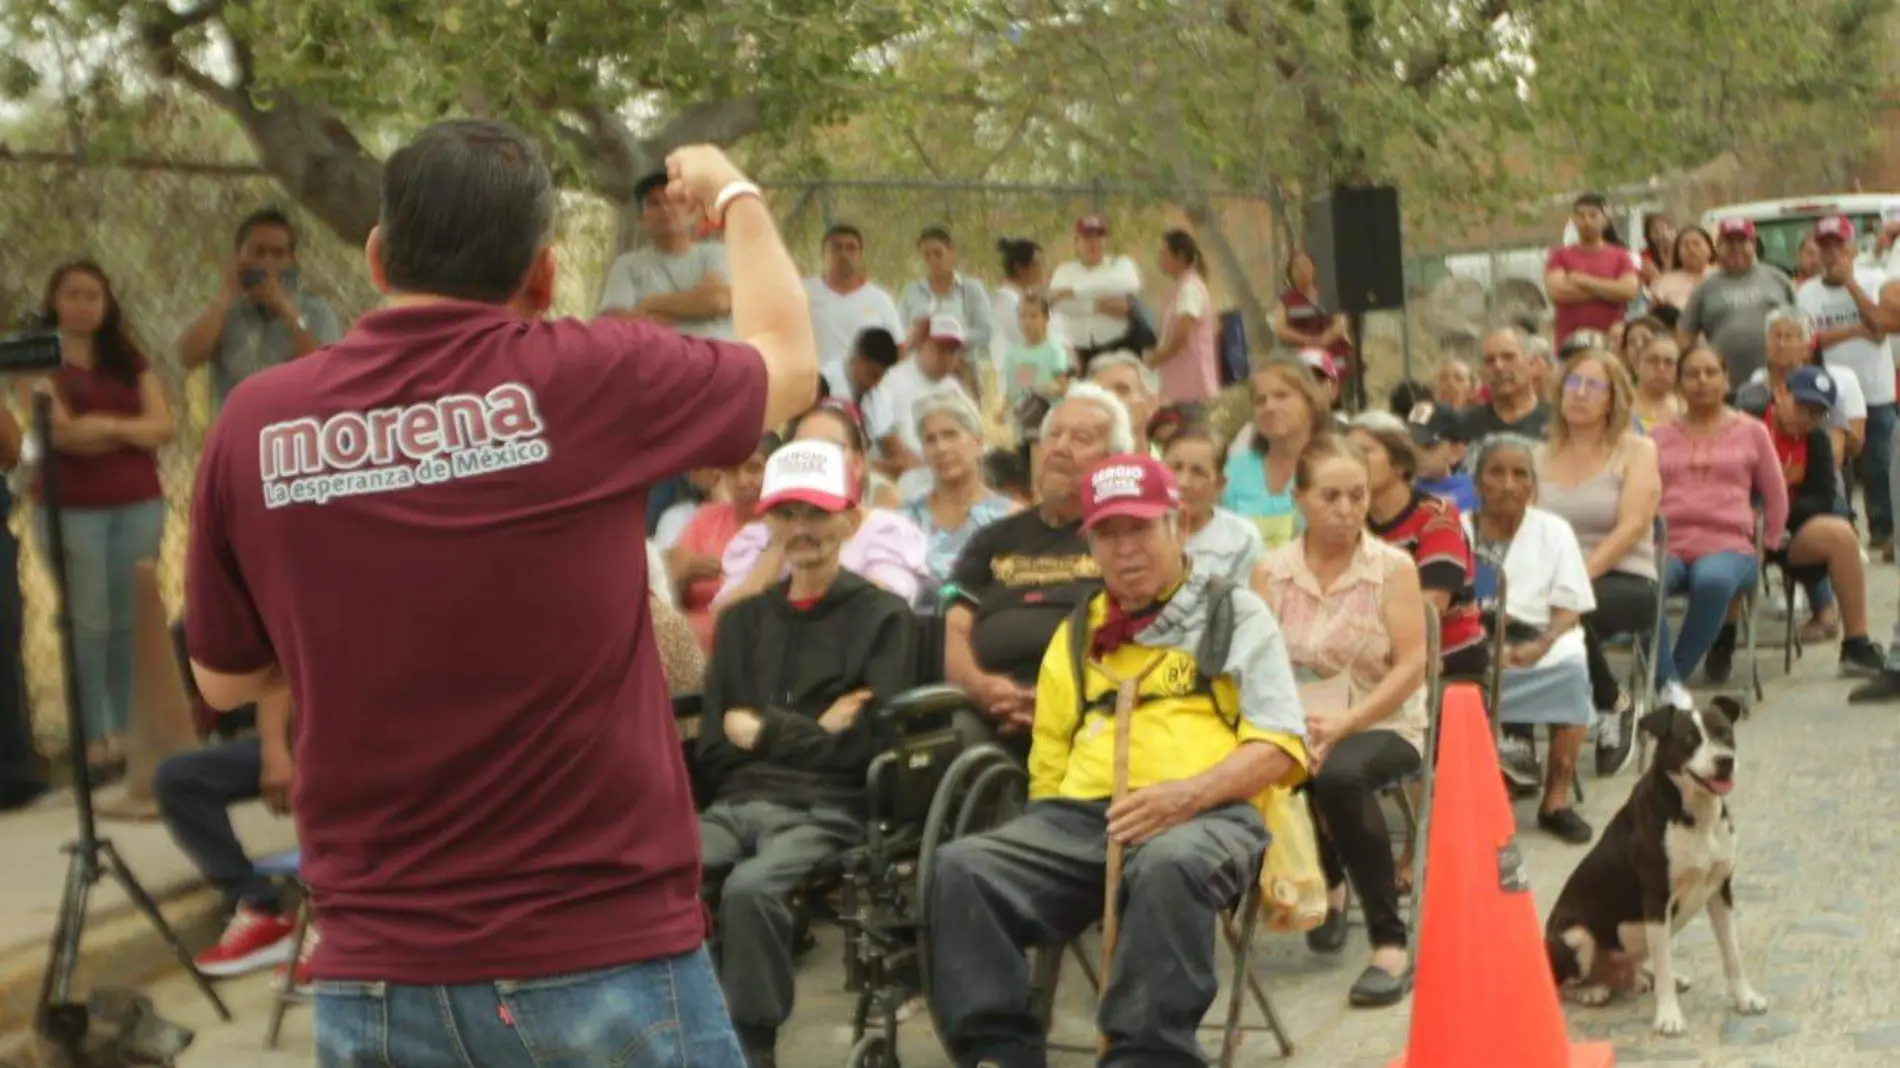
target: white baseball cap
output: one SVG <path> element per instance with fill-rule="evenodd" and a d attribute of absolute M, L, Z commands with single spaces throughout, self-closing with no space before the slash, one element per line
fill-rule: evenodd
<path fill-rule="evenodd" d="M 800 441 L 783 446 L 772 453 L 765 466 L 759 507 L 767 511 L 783 503 L 800 502 L 834 513 L 846 510 L 858 502 L 858 479 L 844 451 L 834 443 L 822 441 Z"/>
<path fill-rule="evenodd" d="M 965 335 L 962 323 L 956 316 L 945 314 L 938 314 L 931 317 L 928 325 L 929 329 L 928 338 L 933 341 L 950 342 L 962 347 L 965 342 Z"/>

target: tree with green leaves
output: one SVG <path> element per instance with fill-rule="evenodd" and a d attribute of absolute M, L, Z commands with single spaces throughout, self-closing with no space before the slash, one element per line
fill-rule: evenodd
<path fill-rule="evenodd" d="M 836 120 L 878 68 L 878 48 L 926 27 L 945 5 L 896 0 L 870 5 L 847 0 L 565 0 L 448 0 L 431 4 L 352 0 L 264 3 L 259 0 L 19 0 L 0 14 L 14 58 L 0 74 L 0 88 L 18 97 L 41 85 L 77 100 L 108 98 L 126 106 L 169 87 L 184 87 L 216 106 L 242 129 L 263 166 L 301 203 L 347 241 L 365 238 L 377 214 L 379 155 L 420 124 L 453 114 L 506 119 L 527 129 L 546 149 L 562 184 L 625 201 L 638 177 L 659 167 L 671 149 L 695 141 L 721 144 Z"/>

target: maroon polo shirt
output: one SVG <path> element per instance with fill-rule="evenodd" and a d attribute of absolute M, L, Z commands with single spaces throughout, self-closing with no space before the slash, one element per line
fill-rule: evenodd
<path fill-rule="evenodd" d="M 105 453 L 85 455 L 54 450 L 52 455 L 61 505 L 71 509 L 106 509 L 140 503 L 161 497 L 163 493 L 154 450 L 123 444 Z M 75 418 L 90 415 L 138 417 L 144 408 L 138 380 L 150 369 L 145 359 L 135 352 L 131 354 L 133 378 L 128 380 L 100 370 L 63 365 L 49 376 L 68 413 Z M 43 479 L 35 477 L 31 490 L 35 501 L 44 501 Z"/>
<path fill-rule="evenodd" d="M 618 319 L 529 323 L 496 306 L 447 301 L 370 313 L 338 345 L 250 377 L 233 389 L 205 446 L 192 513 L 187 566 L 187 630 L 192 656 L 217 672 L 249 673 L 277 661 L 291 680 L 295 704 L 293 809 L 323 937 L 313 968 L 317 978 L 448 984 L 571 973 L 681 954 L 703 943 L 696 821 L 646 603 L 645 500 L 650 485 L 690 469 L 738 466 L 757 447 L 766 397 L 765 365 L 755 350 Z"/>

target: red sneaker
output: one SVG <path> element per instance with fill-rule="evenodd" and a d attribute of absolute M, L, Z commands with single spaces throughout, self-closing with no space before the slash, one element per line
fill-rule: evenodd
<path fill-rule="evenodd" d="M 307 997 L 313 993 L 313 979 L 309 970 L 319 939 L 318 928 L 313 924 L 306 929 L 304 942 L 294 964 L 289 966 L 291 981 L 291 991 Z M 286 965 L 278 965 L 273 974 L 273 985 L 282 983 L 286 970 Z"/>
<path fill-rule="evenodd" d="M 198 969 L 207 976 L 231 978 L 289 960 L 294 923 L 290 918 L 262 912 L 241 904 L 217 944 L 194 958 Z"/>

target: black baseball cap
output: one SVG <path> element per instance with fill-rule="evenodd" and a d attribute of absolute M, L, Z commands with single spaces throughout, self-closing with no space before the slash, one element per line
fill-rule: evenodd
<path fill-rule="evenodd" d="M 1407 418 L 1408 427 L 1414 443 L 1422 447 L 1429 447 L 1446 442 L 1456 442 L 1462 440 L 1462 422 L 1451 408 L 1427 401 L 1414 406 Z"/>
<path fill-rule="evenodd" d="M 647 198 L 655 188 L 663 188 L 669 184 L 670 179 L 665 171 L 654 171 L 640 178 L 633 188 L 632 202 L 636 204 L 643 204 Z"/>

